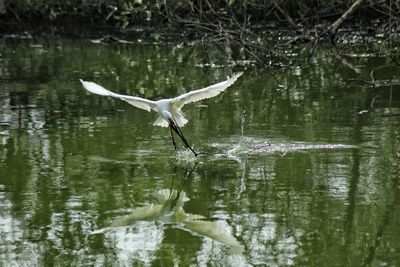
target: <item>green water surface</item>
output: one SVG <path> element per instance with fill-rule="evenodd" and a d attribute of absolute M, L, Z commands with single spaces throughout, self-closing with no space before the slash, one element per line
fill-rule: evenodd
<path fill-rule="evenodd" d="M 342 57 L 328 48 L 320 48 L 308 64 L 307 52 L 283 48 L 286 60 L 283 68 L 260 68 L 242 58 L 240 49 L 228 49 L 149 44 L 96 44 L 87 40 L 31 39 L 25 40 L 5 39 L 0 42 L 0 266 L 400 266 L 400 85 L 373 87 L 359 80 L 371 81 L 371 70 L 376 81 L 399 79 L 399 69 L 375 47 L 343 47 Z M 195 149 L 213 154 L 195 159 L 187 153 L 175 155 L 168 129 L 151 126 L 156 116 L 119 100 L 89 94 L 80 86 L 79 79 L 94 81 L 115 92 L 155 99 L 171 97 L 221 81 L 238 71 L 245 71 L 236 83 L 220 96 L 185 106 L 184 111 L 190 122 L 182 130 Z"/>

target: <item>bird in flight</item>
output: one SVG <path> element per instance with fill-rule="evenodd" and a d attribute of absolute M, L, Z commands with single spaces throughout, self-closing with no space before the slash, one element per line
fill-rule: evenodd
<path fill-rule="evenodd" d="M 99 85 L 93 82 L 80 80 L 85 89 L 91 93 L 103 96 L 108 96 L 121 99 L 138 108 L 148 111 L 154 111 L 158 113 L 158 118 L 154 121 L 153 126 L 165 127 L 169 127 L 172 140 L 175 151 L 179 150 L 178 149 L 173 135 L 173 131 L 181 138 L 186 148 L 193 152 L 196 157 L 200 154 L 204 154 L 206 153 L 197 152 L 189 145 L 180 128 L 184 126 L 188 121 L 185 117 L 181 109 L 187 104 L 216 96 L 225 90 L 235 82 L 242 74 L 242 72 L 238 72 L 226 80 L 209 86 L 204 88 L 188 92 L 174 98 L 164 99 L 154 101 L 139 97 L 118 94 L 110 91 Z"/>

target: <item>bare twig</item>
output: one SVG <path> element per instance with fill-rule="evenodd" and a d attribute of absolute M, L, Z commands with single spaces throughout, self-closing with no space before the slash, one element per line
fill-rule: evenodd
<path fill-rule="evenodd" d="M 320 36 L 318 34 L 317 37 L 315 40 L 314 46 L 313 47 L 311 53 L 307 59 L 307 62 L 309 62 L 313 56 L 318 46 L 320 40 Z"/>
<path fill-rule="evenodd" d="M 281 13 L 282 13 L 286 20 L 292 28 L 296 29 L 298 28 L 296 24 L 292 18 L 287 11 L 283 8 L 275 1 L 274 0 L 274 4 L 277 10 Z"/>
<path fill-rule="evenodd" d="M 400 66 L 400 64 L 397 60 L 397 58 L 396 60 L 392 54 L 390 57 L 390 58 L 399 68 Z"/>
<path fill-rule="evenodd" d="M 341 15 L 339 19 L 338 19 L 333 23 L 320 35 L 317 34 L 317 37 L 314 46 L 310 55 L 307 60 L 308 63 L 316 51 L 320 38 L 325 35 L 329 33 L 330 38 L 333 46 L 336 47 L 336 45 L 334 41 L 334 39 L 337 33 L 337 31 L 341 25 L 357 8 L 364 0 L 356 0 L 347 11 L 346 11 Z"/>
<path fill-rule="evenodd" d="M 380 95 L 376 95 L 371 102 L 370 107 L 373 108 L 374 106 L 374 104 L 376 100 L 379 96 Z"/>
<path fill-rule="evenodd" d="M 338 29 L 341 25 L 357 8 L 364 0 L 356 0 L 347 11 L 343 13 L 341 17 L 339 18 L 333 23 L 329 26 L 327 30 L 329 33 L 332 39 L 334 38 L 336 34 Z"/>
<path fill-rule="evenodd" d="M 345 66 L 352 70 L 356 73 L 361 73 L 361 69 L 355 66 L 339 53 L 336 47 L 333 48 L 333 53 L 336 58 Z"/>
<path fill-rule="evenodd" d="M 0 14 L 5 14 L 6 12 L 6 7 L 4 1 L 5 0 L 0 0 Z"/>

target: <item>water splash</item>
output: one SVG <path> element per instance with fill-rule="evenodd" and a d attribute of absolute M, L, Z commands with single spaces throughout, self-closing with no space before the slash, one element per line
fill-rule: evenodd
<path fill-rule="evenodd" d="M 180 149 L 176 151 L 175 152 L 175 157 L 177 161 L 177 163 L 185 164 L 189 164 L 195 162 L 197 158 L 193 153 L 193 152 L 188 149 Z"/>
<path fill-rule="evenodd" d="M 239 141 L 232 144 L 232 142 L 215 144 L 211 145 L 215 147 L 220 147 L 223 151 L 226 151 L 222 153 L 230 157 L 235 157 L 249 155 L 259 155 L 277 153 L 285 154 L 291 152 L 299 152 L 307 150 L 321 150 L 344 149 L 352 149 L 357 148 L 357 146 L 344 144 L 331 144 L 315 143 L 299 142 L 277 141 L 273 141 L 261 138 L 249 137 L 244 136 L 240 136 Z"/>
<path fill-rule="evenodd" d="M 240 124 L 241 128 L 241 137 L 245 136 L 244 135 L 244 125 L 246 121 L 247 116 L 246 111 L 243 111 L 243 114 L 241 120 L 241 126 Z"/>
<path fill-rule="evenodd" d="M 249 145 L 243 137 L 241 137 L 239 141 L 234 148 L 228 150 L 227 153 L 227 154 L 231 156 L 243 153 L 244 152 L 249 151 L 250 148 Z"/>
<path fill-rule="evenodd" d="M 276 153 L 276 152 L 285 154 L 290 152 L 294 152 L 308 150 L 321 150 L 344 149 L 348 149 L 357 148 L 356 146 L 343 144 L 323 144 L 313 143 L 299 142 L 275 143 L 264 142 L 260 143 L 255 143 L 248 152 L 252 154 L 267 153 Z"/>
<path fill-rule="evenodd" d="M 230 156 L 234 156 L 234 155 L 242 153 L 243 151 L 247 151 L 249 149 L 248 144 L 246 141 L 246 137 L 244 135 L 244 128 L 247 117 L 246 111 L 243 111 L 243 114 L 241 118 L 241 122 L 240 126 L 241 130 L 241 134 L 239 140 L 239 141 L 235 147 L 227 151 L 227 154 Z"/>

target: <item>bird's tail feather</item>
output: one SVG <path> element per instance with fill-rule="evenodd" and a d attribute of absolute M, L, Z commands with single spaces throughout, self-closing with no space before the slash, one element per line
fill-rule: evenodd
<path fill-rule="evenodd" d="M 168 121 L 167 121 L 163 118 L 160 116 L 154 121 L 153 126 L 166 127 L 170 126 L 169 125 Z"/>
<path fill-rule="evenodd" d="M 174 112 L 173 117 L 174 121 L 178 127 L 183 127 L 188 121 L 184 116 L 182 112 Z M 159 117 L 154 121 L 153 126 L 166 127 L 168 127 L 170 123 L 161 116 L 157 116 Z"/>
<path fill-rule="evenodd" d="M 175 112 L 173 116 L 175 120 L 175 122 L 179 127 L 183 127 L 188 121 L 184 116 L 184 114 L 183 113 L 179 111 L 180 112 Z"/>

